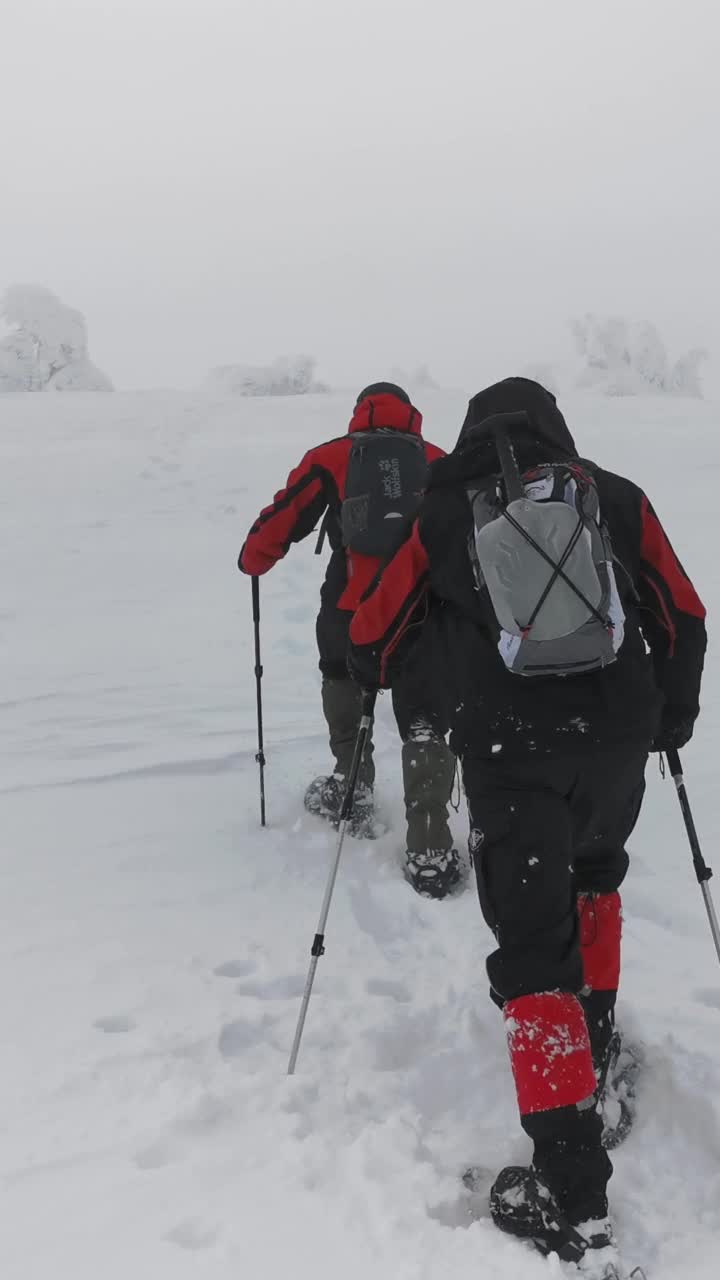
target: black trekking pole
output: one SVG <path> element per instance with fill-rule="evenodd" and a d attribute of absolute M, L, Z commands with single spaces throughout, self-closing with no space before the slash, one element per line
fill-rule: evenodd
<path fill-rule="evenodd" d="M 353 760 L 339 817 L 339 835 L 334 861 L 329 874 L 318 925 L 311 949 L 311 960 L 289 1062 L 287 1075 L 294 1074 L 313 986 L 318 961 L 325 951 L 324 943 L 325 929 L 339 867 L 348 821 L 351 811 L 359 772 L 372 723 L 377 692 L 363 692 L 361 718 L 355 745 Z"/>
<path fill-rule="evenodd" d="M 702 892 L 708 916 L 710 927 L 718 958 L 720 961 L 720 928 L 712 896 L 708 883 L 713 874 L 712 869 L 706 864 L 700 846 L 686 790 L 679 753 L 676 749 L 672 748 L 666 752 L 669 769 L 676 787 L 691 849 L 696 876 Z"/>
<path fill-rule="evenodd" d="M 264 767 L 265 763 L 263 732 L 262 693 L 261 684 L 263 672 L 260 653 L 260 616 L 259 579 L 256 575 L 251 578 L 252 588 L 252 600 L 255 644 L 255 668 L 257 704 L 258 749 L 255 758 L 259 766 L 260 776 L 260 796 L 261 826 L 266 827 Z"/>

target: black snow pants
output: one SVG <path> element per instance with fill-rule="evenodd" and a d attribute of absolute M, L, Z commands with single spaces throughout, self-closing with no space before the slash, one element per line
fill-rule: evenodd
<path fill-rule="evenodd" d="M 503 1006 L 522 1126 L 534 1142 L 533 1164 L 572 1221 L 603 1217 L 607 1210 L 606 1186 L 613 1168 L 602 1146 L 602 1120 L 592 1102 L 598 1063 L 609 1042 L 619 975 L 620 949 L 620 900 L 617 891 L 629 867 L 625 844 L 636 822 L 642 802 L 647 751 L 639 747 L 620 747 L 573 759 L 547 758 L 517 763 L 464 758 L 463 771 L 471 819 L 470 844 L 483 914 L 498 942 L 486 965 L 494 1000 Z M 585 983 L 594 970 L 601 979 L 597 992 Z"/>
<path fill-rule="evenodd" d="M 629 867 L 625 844 L 637 821 L 643 796 L 647 749 L 635 746 L 621 746 L 574 759 L 550 758 L 506 764 L 495 760 L 464 758 L 463 773 L 471 820 L 470 844 L 483 914 L 499 943 L 486 964 L 493 992 L 503 1001 L 529 994 L 555 990 L 579 992 L 583 985 L 577 906 L 577 894 L 611 894 L 619 888 Z"/>

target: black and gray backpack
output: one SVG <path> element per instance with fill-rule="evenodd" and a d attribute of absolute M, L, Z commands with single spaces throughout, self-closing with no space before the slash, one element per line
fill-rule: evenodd
<path fill-rule="evenodd" d="M 496 442 L 504 478 L 468 492 L 474 517 L 469 549 L 478 589 L 484 594 L 492 619 L 499 629 L 498 650 L 509 671 L 524 676 L 565 676 L 593 671 L 613 663 L 623 640 L 625 617 L 616 584 L 609 532 L 601 517 L 598 490 L 593 476 L 578 463 L 547 463 L 521 475 L 511 445 L 500 420 L 496 426 Z"/>
<path fill-rule="evenodd" d="M 359 554 L 376 557 L 386 557 L 392 555 L 402 539 L 407 520 L 413 517 L 420 503 L 427 482 L 428 468 L 423 439 L 391 429 L 379 429 L 369 432 L 358 432 L 353 435 L 346 478 L 345 495 L 341 510 L 342 541 L 346 548 Z"/>

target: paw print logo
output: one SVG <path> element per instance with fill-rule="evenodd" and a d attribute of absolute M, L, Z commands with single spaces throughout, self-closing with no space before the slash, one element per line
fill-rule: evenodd
<path fill-rule="evenodd" d="M 476 827 L 473 827 L 470 832 L 469 839 L 469 850 L 471 854 L 477 853 L 480 849 L 485 840 L 484 832 L 480 829 Z"/>

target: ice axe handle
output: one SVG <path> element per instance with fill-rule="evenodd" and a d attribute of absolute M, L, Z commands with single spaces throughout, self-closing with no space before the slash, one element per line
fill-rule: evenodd
<path fill-rule="evenodd" d="M 517 413 L 506 413 L 494 415 L 491 421 L 494 432 L 497 451 L 502 471 L 508 503 L 526 496 L 520 471 L 509 433 L 511 427 L 527 427 L 530 421 L 526 412 Z"/>

